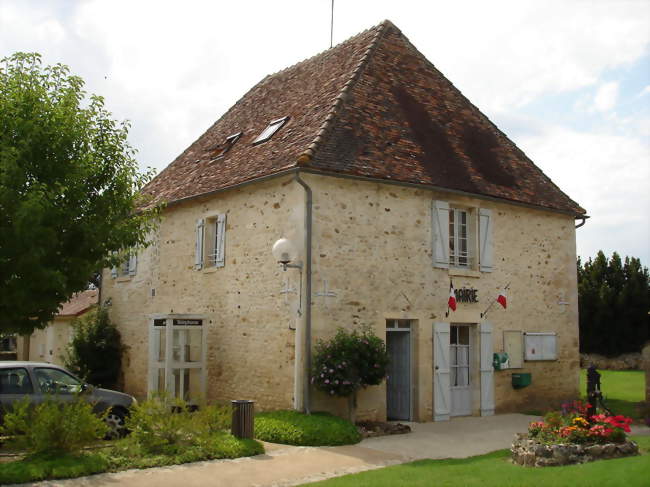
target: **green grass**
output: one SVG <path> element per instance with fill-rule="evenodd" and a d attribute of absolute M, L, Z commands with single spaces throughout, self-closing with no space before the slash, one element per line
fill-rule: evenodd
<path fill-rule="evenodd" d="M 645 400 L 645 376 L 643 371 L 619 371 L 603 370 L 598 372 L 601 374 L 601 388 L 605 401 L 606 406 L 616 414 L 621 414 L 638 419 L 640 416 L 636 404 Z M 586 390 L 586 370 L 582 369 L 580 377 L 580 391 L 584 397 Z"/>
<path fill-rule="evenodd" d="M 214 436 L 211 440 L 199 445 L 187 446 L 165 454 L 151 454 L 143 453 L 127 441 L 121 440 L 108 447 L 94 452 L 77 455 L 65 454 L 29 457 L 24 459 L 0 464 L 0 484 L 30 482 L 47 479 L 72 478 L 105 472 L 112 472 L 136 468 L 146 468 L 166 466 L 215 459 L 236 458 L 264 453 L 263 445 L 256 440 L 238 439 L 225 432 Z"/>
<path fill-rule="evenodd" d="M 255 418 L 255 436 L 261 440 L 276 443 L 303 446 L 331 446 L 357 443 L 362 439 L 356 428 L 351 422 L 327 413 L 314 413 L 307 415 L 291 410 L 276 411 L 259 413 Z"/>
<path fill-rule="evenodd" d="M 489 454 L 462 459 L 432 460 L 425 460 L 337 478 L 311 484 L 308 486 L 347 487 L 431 486 L 523 487 L 568 487 L 623 486 L 627 487 L 648 486 L 650 467 L 650 437 L 634 437 L 643 451 L 643 455 L 619 459 L 598 461 L 585 464 L 560 467 L 534 468 L 517 466 L 509 462 L 510 450 L 500 450 Z"/>
<path fill-rule="evenodd" d="M 0 484 L 23 483 L 47 479 L 53 479 L 70 478 L 89 475 L 106 471 L 109 464 L 103 455 L 93 453 L 77 455 L 68 454 L 56 455 L 40 455 L 26 458 L 22 460 L 0 464 Z"/>

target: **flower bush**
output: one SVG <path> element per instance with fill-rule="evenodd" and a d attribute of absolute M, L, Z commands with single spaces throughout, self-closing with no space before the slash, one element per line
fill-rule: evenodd
<path fill-rule="evenodd" d="M 338 329 L 336 335 L 328 341 L 319 340 L 316 345 L 313 362 L 311 382 L 315 387 L 329 395 L 349 398 L 349 406 L 350 420 L 354 423 L 354 412 L 356 405 L 356 392 L 360 389 L 372 385 L 379 385 L 385 378 L 389 359 L 384 341 L 375 335 L 371 328 L 366 326 L 358 330 L 348 331 L 342 328 Z"/>
<path fill-rule="evenodd" d="M 528 429 L 529 438 L 538 440 L 543 443 L 620 443 L 625 441 L 626 435 L 630 430 L 631 418 L 620 415 L 610 416 L 604 414 L 588 415 L 591 405 L 579 401 L 575 401 L 571 403 L 563 404 L 561 412 L 552 412 L 547 414 L 543 421 L 532 422 Z"/>

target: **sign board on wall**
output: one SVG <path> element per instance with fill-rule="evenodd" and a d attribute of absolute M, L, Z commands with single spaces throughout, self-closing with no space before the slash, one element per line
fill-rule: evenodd
<path fill-rule="evenodd" d="M 555 333 L 524 333 L 525 355 L 525 360 L 529 361 L 540 360 L 557 360 L 557 337 Z"/>

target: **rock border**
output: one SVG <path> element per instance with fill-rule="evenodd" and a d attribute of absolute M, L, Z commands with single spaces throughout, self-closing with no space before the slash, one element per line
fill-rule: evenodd
<path fill-rule="evenodd" d="M 583 463 L 604 459 L 618 458 L 639 455 L 639 449 L 636 443 L 628 440 L 622 443 L 597 444 L 593 443 L 579 444 L 544 444 L 528 438 L 528 434 L 516 434 L 511 448 L 512 462 L 518 465 L 529 467 L 535 467 L 558 466 Z"/>

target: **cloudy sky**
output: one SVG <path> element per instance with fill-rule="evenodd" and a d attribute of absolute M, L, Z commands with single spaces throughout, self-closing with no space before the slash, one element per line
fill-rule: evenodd
<path fill-rule="evenodd" d="M 578 232 L 578 253 L 586 258 L 601 250 L 640 257 L 646 266 L 650 261 L 650 0 L 483 1 L 335 0 L 334 40 L 335 44 L 387 18 L 398 26 L 412 43 L 533 159 L 538 166 L 593 217 Z M 46 64 L 64 63 L 86 80 L 87 91 L 102 95 L 116 118 L 131 120 L 131 144 L 138 149 L 141 167 L 163 168 L 261 78 L 329 47 L 331 0 L 222 1 L 0 0 L 0 58 L 17 51 L 40 51 Z"/>

